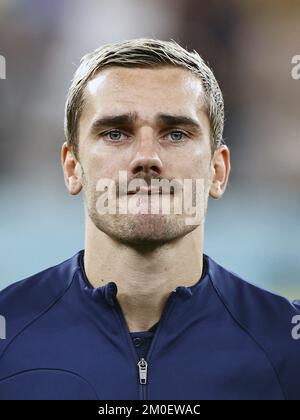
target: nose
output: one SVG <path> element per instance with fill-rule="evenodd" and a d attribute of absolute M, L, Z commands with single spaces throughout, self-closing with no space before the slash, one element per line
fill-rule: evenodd
<path fill-rule="evenodd" d="M 134 175 L 139 173 L 143 173 L 148 174 L 148 173 L 161 174 L 163 167 L 162 162 L 157 152 L 158 144 L 154 138 L 150 138 L 150 136 L 146 136 L 139 140 L 136 152 L 130 164 L 129 171 Z"/>

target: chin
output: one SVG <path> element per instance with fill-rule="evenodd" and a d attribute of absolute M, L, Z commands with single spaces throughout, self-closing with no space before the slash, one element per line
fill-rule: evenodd
<path fill-rule="evenodd" d="M 125 219 L 116 221 L 113 225 L 113 229 L 110 233 L 113 237 L 123 243 L 127 243 L 128 245 L 145 246 L 158 246 L 178 239 L 184 236 L 188 233 L 195 229 L 194 228 L 185 224 L 184 220 L 175 216 L 140 214 L 141 215 L 130 216 Z"/>

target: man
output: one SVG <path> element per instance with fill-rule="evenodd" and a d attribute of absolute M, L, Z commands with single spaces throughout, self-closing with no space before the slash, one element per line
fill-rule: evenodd
<path fill-rule="evenodd" d="M 222 94 L 213 73 L 196 52 L 188 52 L 176 43 L 150 39 L 137 39 L 104 46 L 85 56 L 75 74 L 67 99 L 65 125 L 67 142 L 62 147 L 61 157 L 66 186 L 71 194 L 84 193 L 86 237 L 85 248 L 70 259 L 7 288 L 0 294 L 0 311 L 7 323 L 7 338 L 0 341 L 0 395 L 2 399 L 105 399 L 110 400 L 161 399 L 300 399 L 300 341 L 295 333 L 300 312 L 300 302 L 290 303 L 284 298 L 260 289 L 219 265 L 203 252 L 204 220 L 209 196 L 218 200 L 225 192 L 230 170 L 230 153 L 223 140 L 224 111 Z M 183 189 L 192 200 L 192 208 L 201 212 L 191 223 L 189 207 L 175 212 L 175 204 L 183 202 Z M 174 182 L 168 191 L 160 185 L 156 190 L 153 181 Z M 163 213 L 165 199 L 169 199 L 170 211 Z M 120 175 L 126 175 L 124 188 Z"/>

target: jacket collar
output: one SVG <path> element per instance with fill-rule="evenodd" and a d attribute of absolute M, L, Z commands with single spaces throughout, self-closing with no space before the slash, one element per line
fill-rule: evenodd
<path fill-rule="evenodd" d="M 81 287 L 88 296 L 92 299 L 99 302 L 99 300 L 105 300 L 110 306 L 114 306 L 116 299 L 118 290 L 116 282 L 109 282 L 106 284 L 95 289 L 90 283 L 86 275 L 84 265 L 84 250 L 82 250 L 77 254 L 78 260 L 79 269 L 80 277 L 80 281 Z M 184 299 L 188 299 L 192 297 L 196 292 L 203 281 L 209 274 L 210 258 L 205 254 L 203 254 L 203 268 L 201 278 L 193 285 L 188 287 L 184 286 L 178 286 L 174 291 L 177 295 Z"/>

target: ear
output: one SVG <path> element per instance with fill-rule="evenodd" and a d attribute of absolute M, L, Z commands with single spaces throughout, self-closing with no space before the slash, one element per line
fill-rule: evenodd
<path fill-rule="evenodd" d="M 76 195 L 81 191 L 82 187 L 82 171 L 81 166 L 79 162 L 75 157 L 71 149 L 66 142 L 62 144 L 61 155 L 61 162 L 63 170 L 64 176 L 65 184 L 71 195 Z"/>
<path fill-rule="evenodd" d="M 230 164 L 230 152 L 227 146 L 222 145 L 216 149 L 211 163 L 211 184 L 209 194 L 213 199 L 218 199 L 222 196 L 225 191 L 228 181 L 230 170 L 231 169 Z"/>

